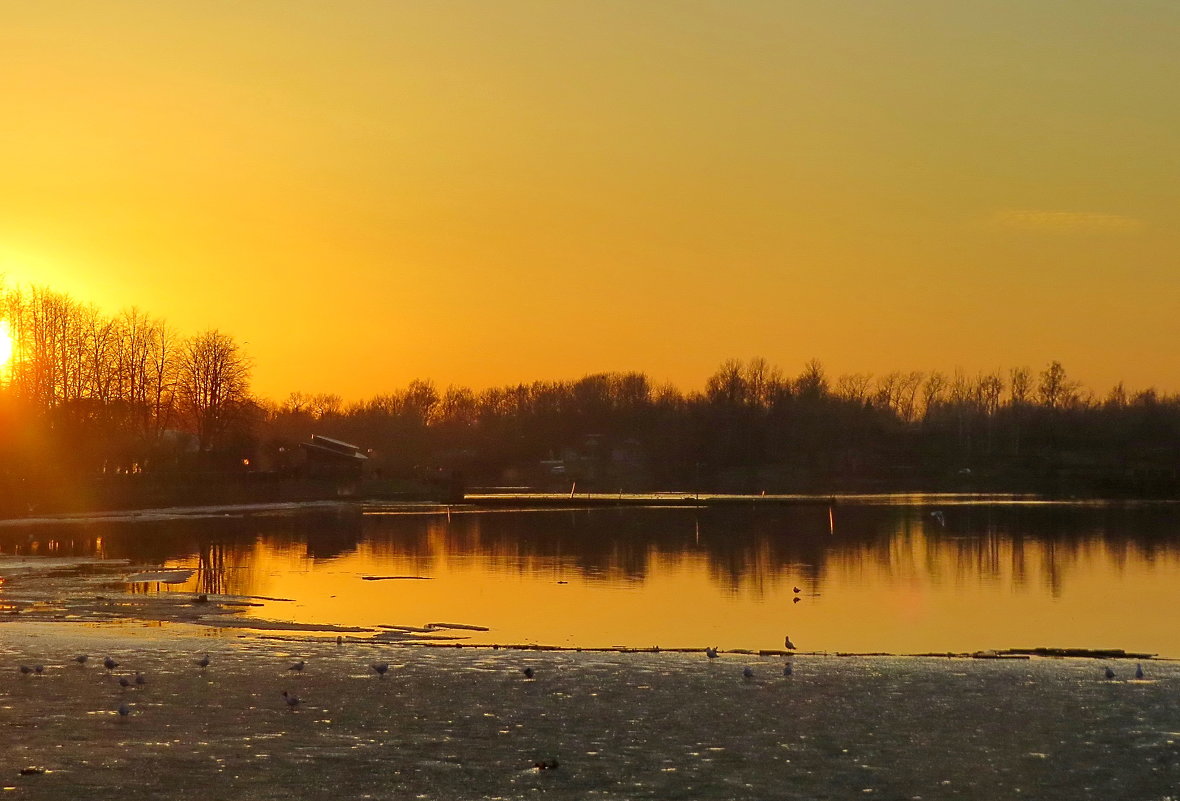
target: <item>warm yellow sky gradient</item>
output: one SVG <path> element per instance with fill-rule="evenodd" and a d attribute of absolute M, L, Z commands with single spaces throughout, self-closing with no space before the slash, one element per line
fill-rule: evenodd
<path fill-rule="evenodd" d="M 278 399 L 295 390 L 364 397 L 402 386 L 414 376 L 477 387 L 630 368 L 694 389 L 726 358 L 762 355 L 793 373 L 814 355 L 834 373 L 1043 365 L 1055 358 L 1100 394 L 1116 381 L 1178 391 L 1176 345 L 1180 323 L 1180 5 L 1170 0 L 1081 0 L 673 2 L 407 2 L 381 1 L 49 2 L 0 5 L 0 270 L 10 282 L 47 284 L 113 312 L 131 304 L 166 318 L 185 334 L 216 327 L 235 336 L 255 359 L 255 389 Z"/>

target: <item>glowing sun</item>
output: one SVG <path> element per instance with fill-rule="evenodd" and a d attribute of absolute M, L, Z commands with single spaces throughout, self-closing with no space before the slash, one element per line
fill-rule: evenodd
<path fill-rule="evenodd" d="M 0 320 L 0 368 L 6 366 L 12 358 L 14 350 L 14 344 L 10 332 L 9 324 L 7 320 Z"/>

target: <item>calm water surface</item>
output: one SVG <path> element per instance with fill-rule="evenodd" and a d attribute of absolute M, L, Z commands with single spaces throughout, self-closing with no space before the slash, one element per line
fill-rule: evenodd
<path fill-rule="evenodd" d="M 373 627 L 448 622 L 488 627 L 487 632 L 463 632 L 471 643 L 529 643 L 566 646 L 780 648 L 787 633 L 801 650 L 912 653 L 1037 646 L 1115 648 L 1180 657 L 1180 630 L 1173 613 L 1180 605 L 1180 507 L 1169 504 L 1065 504 L 881 498 L 832 506 L 686 509 L 644 508 L 543 511 L 414 510 L 342 507 L 283 514 L 5 528 L 0 534 L 3 553 L 106 556 L 197 571 L 185 585 L 148 589 L 274 597 L 249 613 L 263 619 Z M 416 577 L 364 580 L 364 576 Z"/>

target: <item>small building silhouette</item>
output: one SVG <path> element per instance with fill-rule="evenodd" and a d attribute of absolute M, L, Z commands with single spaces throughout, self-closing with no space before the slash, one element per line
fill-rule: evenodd
<path fill-rule="evenodd" d="M 360 452 L 359 446 L 319 435 L 313 435 L 310 442 L 300 444 L 306 455 L 306 475 L 311 478 L 360 479 L 369 456 Z"/>

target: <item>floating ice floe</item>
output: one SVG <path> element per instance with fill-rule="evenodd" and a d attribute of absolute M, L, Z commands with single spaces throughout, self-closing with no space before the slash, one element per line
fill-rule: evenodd
<path fill-rule="evenodd" d="M 176 584 L 184 583 L 195 573 L 195 569 L 174 569 L 170 570 L 148 571 L 133 574 L 124 578 L 125 583 L 153 583 Z"/>

